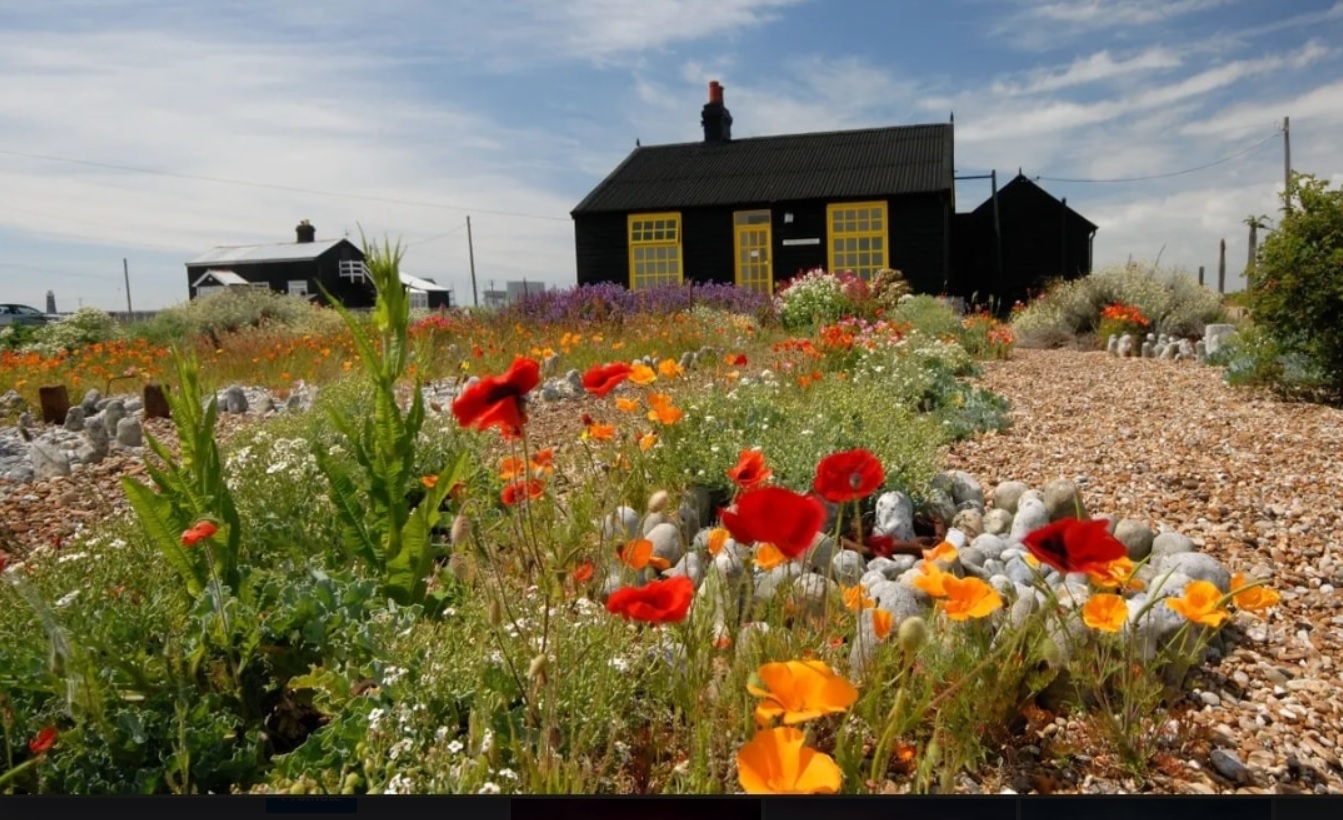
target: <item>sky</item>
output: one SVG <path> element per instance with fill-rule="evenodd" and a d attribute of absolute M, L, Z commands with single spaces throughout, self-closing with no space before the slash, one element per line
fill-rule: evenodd
<path fill-rule="evenodd" d="M 402 270 L 455 288 L 457 303 L 471 304 L 466 218 L 470 215 L 479 290 L 524 278 L 564 287 L 575 283 L 572 208 L 636 146 L 703 139 L 699 118 L 711 79 L 722 82 L 736 137 L 955 121 L 957 175 L 998 172 L 1001 185 L 1021 171 L 1097 224 L 1096 266 L 1134 261 L 1216 274 L 1219 239 L 1227 242 L 1228 291 L 1243 288 L 1248 215 L 1278 216 L 1284 179 L 1283 117 L 1289 117 L 1292 168 L 1343 184 L 1343 157 L 1332 138 L 1343 126 L 1343 0 L 709 0 L 396 0 L 295 3 L 266 0 L 0 0 L 0 301 L 43 306 L 51 289 L 61 312 L 88 306 L 124 310 L 123 258 L 135 310 L 159 309 L 187 299 L 185 262 L 215 246 L 293 241 L 295 224 L 308 218 L 322 238 L 400 239 L 406 251 Z M 969 211 L 990 195 L 987 180 L 957 184 L 957 210 Z"/>

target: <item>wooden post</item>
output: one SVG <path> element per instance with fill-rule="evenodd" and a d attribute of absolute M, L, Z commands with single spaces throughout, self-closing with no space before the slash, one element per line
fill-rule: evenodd
<path fill-rule="evenodd" d="M 1066 279 L 1071 279 L 1067 269 L 1067 251 L 1066 247 L 1067 227 L 1067 201 L 1065 196 L 1061 200 L 1059 250 L 1060 259 L 1059 266 L 1059 274 Z"/>
<path fill-rule="evenodd" d="M 145 418 L 160 418 L 165 419 L 170 418 L 170 409 L 165 396 L 165 389 L 160 385 L 148 382 L 143 389 L 143 409 Z"/>
<path fill-rule="evenodd" d="M 1198 282 L 1200 286 L 1205 286 L 1205 266 L 1200 265 L 1198 269 Z"/>
<path fill-rule="evenodd" d="M 49 424 L 63 424 L 70 407 L 70 402 L 67 388 L 63 385 L 39 387 L 39 398 L 43 422 Z"/>
<path fill-rule="evenodd" d="M 1226 242 L 1223 238 L 1220 242 L 1218 280 L 1218 292 L 1224 294 L 1225 290 L 1226 260 Z"/>

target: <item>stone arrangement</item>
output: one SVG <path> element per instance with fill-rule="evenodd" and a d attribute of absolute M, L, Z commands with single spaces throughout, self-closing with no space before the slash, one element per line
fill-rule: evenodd
<path fill-rule="evenodd" d="M 1111 334 L 1108 339 L 1106 349 L 1110 355 L 1122 358 L 1150 358 L 1177 361 L 1205 361 L 1223 349 L 1227 339 L 1235 334 L 1235 326 L 1228 324 L 1210 324 L 1205 327 L 1204 337 L 1196 341 L 1164 334 L 1147 333 L 1144 338 L 1129 334 Z"/>

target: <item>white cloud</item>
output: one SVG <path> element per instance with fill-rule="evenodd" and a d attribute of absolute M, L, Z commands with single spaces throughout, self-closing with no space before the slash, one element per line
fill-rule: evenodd
<path fill-rule="evenodd" d="M 1115 59 L 1107 49 L 1076 60 L 1063 70 L 1042 69 L 1031 72 L 1022 80 L 1005 80 L 994 82 L 991 88 L 993 93 L 1014 96 L 1028 95 L 1061 90 L 1100 82 L 1132 74 L 1180 67 L 1183 62 L 1179 54 L 1173 49 L 1165 47 L 1153 47 L 1126 59 Z"/>
<path fill-rule="evenodd" d="M 1336 81 L 1312 89 L 1286 100 L 1266 100 L 1237 104 L 1206 120 L 1190 123 L 1181 129 L 1181 133 L 1190 136 L 1210 136 L 1225 140 L 1240 140 L 1264 131 L 1266 127 L 1282 122 L 1278 112 L 1291 118 L 1299 126 L 1308 123 L 1314 128 L 1335 129 L 1343 126 L 1343 81 Z"/>
<path fill-rule="evenodd" d="M 1235 0 L 1050 0 L 1046 2 L 1028 2 L 1023 16 L 1050 23 L 1067 24 L 1088 29 L 1109 28 L 1120 26 L 1139 26 L 1163 22 L 1220 6 L 1227 5 Z"/>

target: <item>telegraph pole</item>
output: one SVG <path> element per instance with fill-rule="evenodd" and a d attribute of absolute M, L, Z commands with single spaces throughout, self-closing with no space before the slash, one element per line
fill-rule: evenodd
<path fill-rule="evenodd" d="M 470 272 L 473 294 L 473 306 L 479 307 L 479 305 L 474 258 L 473 242 L 470 217 L 469 214 L 466 218 Z"/>
<path fill-rule="evenodd" d="M 1283 122 L 1284 172 L 1284 182 L 1287 206 L 1290 210 L 1291 178 L 1291 160 L 1290 137 L 1290 118 L 1285 116 Z"/>
<path fill-rule="evenodd" d="M 132 306 L 131 293 L 129 281 L 128 262 L 126 258 L 123 258 L 123 274 L 126 294 L 127 306 L 127 322 L 131 321 L 133 312 Z"/>

